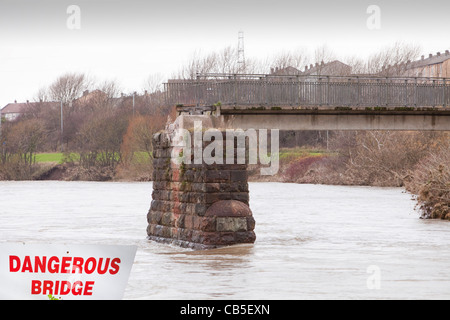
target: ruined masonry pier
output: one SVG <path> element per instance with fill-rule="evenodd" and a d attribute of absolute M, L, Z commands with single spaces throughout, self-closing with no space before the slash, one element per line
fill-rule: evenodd
<path fill-rule="evenodd" d="M 173 154 L 182 156 L 182 143 L 176 141 L 177 129 L 187 129 L 192 133 L 195 121 L 202 121 L 203 128 L 213 127 L 214 117 L 208 116 L 180 116 L 170 128 L 154 135 L 153 140 L 154 169 L 153 176 L 153 190 L 151 206 L 147 216 L 148 224 L 147 233 L 150 240 L 166 243 L 171 243 L 184 247 L 196 249 L 206 249 L 242 243 L 253 243 L 256 238 L 254 231 L 255 221 L 249 206 L 248 174 L 246 164 L 215 164 L 209 165 L 203 162 L 199 164 L 172 161 Z M 203 142 L 204 149 L 211 142 Z M 224 137 L 226 131 L 221 131 Z"/>

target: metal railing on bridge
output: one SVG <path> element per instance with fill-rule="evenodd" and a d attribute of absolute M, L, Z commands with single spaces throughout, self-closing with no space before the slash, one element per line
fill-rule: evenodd
<path fill-rule="evenodd" d="M 170 80 L 165 85 L 166 98 L 168 103 L 173 104 L 204 106 L 212 105 L 219 102 L 223 105 L 280 106 L 355 107 L 441 107 L 445 108 L 450 106 L 450 78 L 431 78 L 415 77 L 411 78 L 393 77 L 359 76 L 281 76 L 254 74 L 198 74 L 195 80 Z"/>

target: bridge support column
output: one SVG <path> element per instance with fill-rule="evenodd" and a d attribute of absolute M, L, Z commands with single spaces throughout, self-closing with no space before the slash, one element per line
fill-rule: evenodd
<path fill-rule="evenodd" d="M 154 157 L 153 188 L 151 207 L 147 215 L 148 225 L 147 230 L 148 238 L 155 241 L 174 244 L 195 249 L 206 249 L 242 243 L 253 243 L 256 238 L 254 231 L 255 221 L 249 206 L 248 174 L 246 164 L 211 164 L 206 164 L 204 160 L 200 163 L 191 159 L 190 163 L 186 163 L 185 143 L 179 139 L 181 131 L 190 133 L 190 141 L 194 141 L 193 133 L 194 121 L 202 121 L 203 129 L 211 127 L 213 119 L 209 116 L 181 116 L 167 129 L 153 136 Z M 203 151 L 211 142 L 205 142 L 202 139 L 201 144 Z M 173 161 L 178 156 L 184 156 L 185 161 Z M 192 157 L 193 159 L 195 146 L 192 142 Z M 223 138 L 225 133 L 221 131 Z"/>

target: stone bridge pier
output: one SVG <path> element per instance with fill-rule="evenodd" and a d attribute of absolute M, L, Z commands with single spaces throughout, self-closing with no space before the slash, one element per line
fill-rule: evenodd
<path fill-rule="evenodd" d="M 254 231 L 255 221 L 249 206 L 249 197 L 247 164 L 238 164 L 236 160 L 231 164 L 219 164 L 207 162 L 203 159 L 199 160 L 197 156 L 216 140 L 210 139 L 201 139 L 201 145 L 195 145 L 194 126 L 201 121 L 203 130 L 207 128 L 218 128 L 217 118 L 205 115 L 187 116 L 182 115 L 164 130 L 154 135 L 153 140 L 154 171 L 153 176 L 153 189 L 151 207 L 147 216 L 148 224 L 147 233 L 150 240 L 196 249 L 206 249 L 242 243 L 253 243 L 256 238 Z M 225 142 L 225 130 L 215 130 L 220 133 Z M 237 143 L 234 141 L 234 159 L 236 155 Z"/>

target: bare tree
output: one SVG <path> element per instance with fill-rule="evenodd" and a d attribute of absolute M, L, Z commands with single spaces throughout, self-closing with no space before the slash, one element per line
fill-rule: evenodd
<path fill-rule="evenodd" d="M 314 62 L 319 63 L 319 64 L 322 62 L 327 63 L 332 61 L 336 59 L 336 57 L 334 53 L 328 46 L 324 44 L 324 45 L 317 47 L 314 52 Z"/>
<path fill-rule="evenodd" d="M 351 56 L 344 59 L 344 62 L 351 67 L 352 73 L 353 74 L 365 74 L 367 71 L 367 62 L 363 59 L 357 56 Z"/>
<path fill-rule="evenodd" d="M 160 73 L 154 73 L 156 74 L 151 74 L 149 75 L 144 83 L 144 89 L 146 92 L 150 94 L 163 91 L 163 86 L 164 76 Z"/>
<path fill-rule="evenodd" d="M 36 102 L 46 102 L 50 100 L 49 93 L 49 92 L 48 88 L 44 87 L 41 87 L 35 95 L 34 100 Z"/>
<path fill-rule="evenodd" d="M 106 94 L 107 99 L 111 99 L 115 98 L 119 96 L 122 90 L 121 86 L 119 85 L 117 81 L 113 80 L 108 80 L 104 81 L 96 86 L 99 88 L 97 89 Z"/>
<path fill-rule="evenodd" d="M 404 66 L 406 62 L 414 60 L 420 55 L 421 48 L 417 45 L 400 42 L 397 42 L 393 45 L 385 48 L 369 57 L 366 68 L 366 72 L 370 74 L 379 74 L 383 76 L 401 76 L 405 71 Z"/>
<path fill-rule="evenodd" d="M 317 47 L 314 52 L 314 60 L 316 69 L 315 74 L 318 75 L 328 74 L 337 75 L 343 75 L 346 73 L 341 67 L 337 65 L 330 69 L 330 67 L 326 64 L 337 59 L 334 53 L 328 46 L 324 44 L 324 45 Z"/>
<path fill-rule="evenodd" d="M 298 50 L 287 51 L 283 51 L 271 58 L 271 61 L 266 64 L 273 66 L 273 68 L 284 69 L 288 67 L 292 67 L 299 70 L 307 64 L 308 60 L 308 55 L 304 49 L 296 49 Z"/>
<path fill-rule="evenodd" d="M 446 136 L 441 149 L 430 153 L 428 157 L 423 158 L 411 173 L 411 175 L 406 184 L 407 190 L 417 195 L 417 207 L 421 209 L 422 213 L 422 218 L 441 219 L 445 219 L 450 220 L 450 154 L 449 137 Z"/>
<path fill-rule="evenodd" d="M 238 62 L 238 52 L 236 48 L 229 45 L 221 50 L 204 55 L 197 51 L 193 54 L 188 63 L 183 66 L 178 73 L 177 77 L 183 79 L 195 79 L 198 73 L 204 74 L 205 73 L 215 73 L 234 74 L 243 72 Z M 256 71 L 256 64 L 251 59 L 247 59 L 245 71 L 247 73 Z"/>
<path fill-rule="evenodd" d="M 50 85 L 49 90 L 49 94 L 50 98 L 54 101 L 61 101 L 65 104 L 68 104 L 81 96 L 83 92 L 89 88 L 92 82 L 83 74 L 68 73 L 61 76 Z"/>
<path fill-rule="evenodd" d="M 45 137 L 45 128 L 43 122 L 38 119 L 26 119 L 13 124 L 9 130 L 5 143 L 7 153 L 18 155 L 24 164 L 30 166 L 34 163 L 36 153 L 44 141 Z"/>
<path fill-rule="evenodd" d="M 198 50 L 192 56 L 188 62 L 188 63 L 183 66 L 180 70 L 178 74 L 178 78 L 185 79 L 196 79 L 197 73 L 209 73 L 213 72 L 214 67 L 217 61 L 217 57 L 215 53 L 212 53 L 206 56 L 202 56 Z"/>

